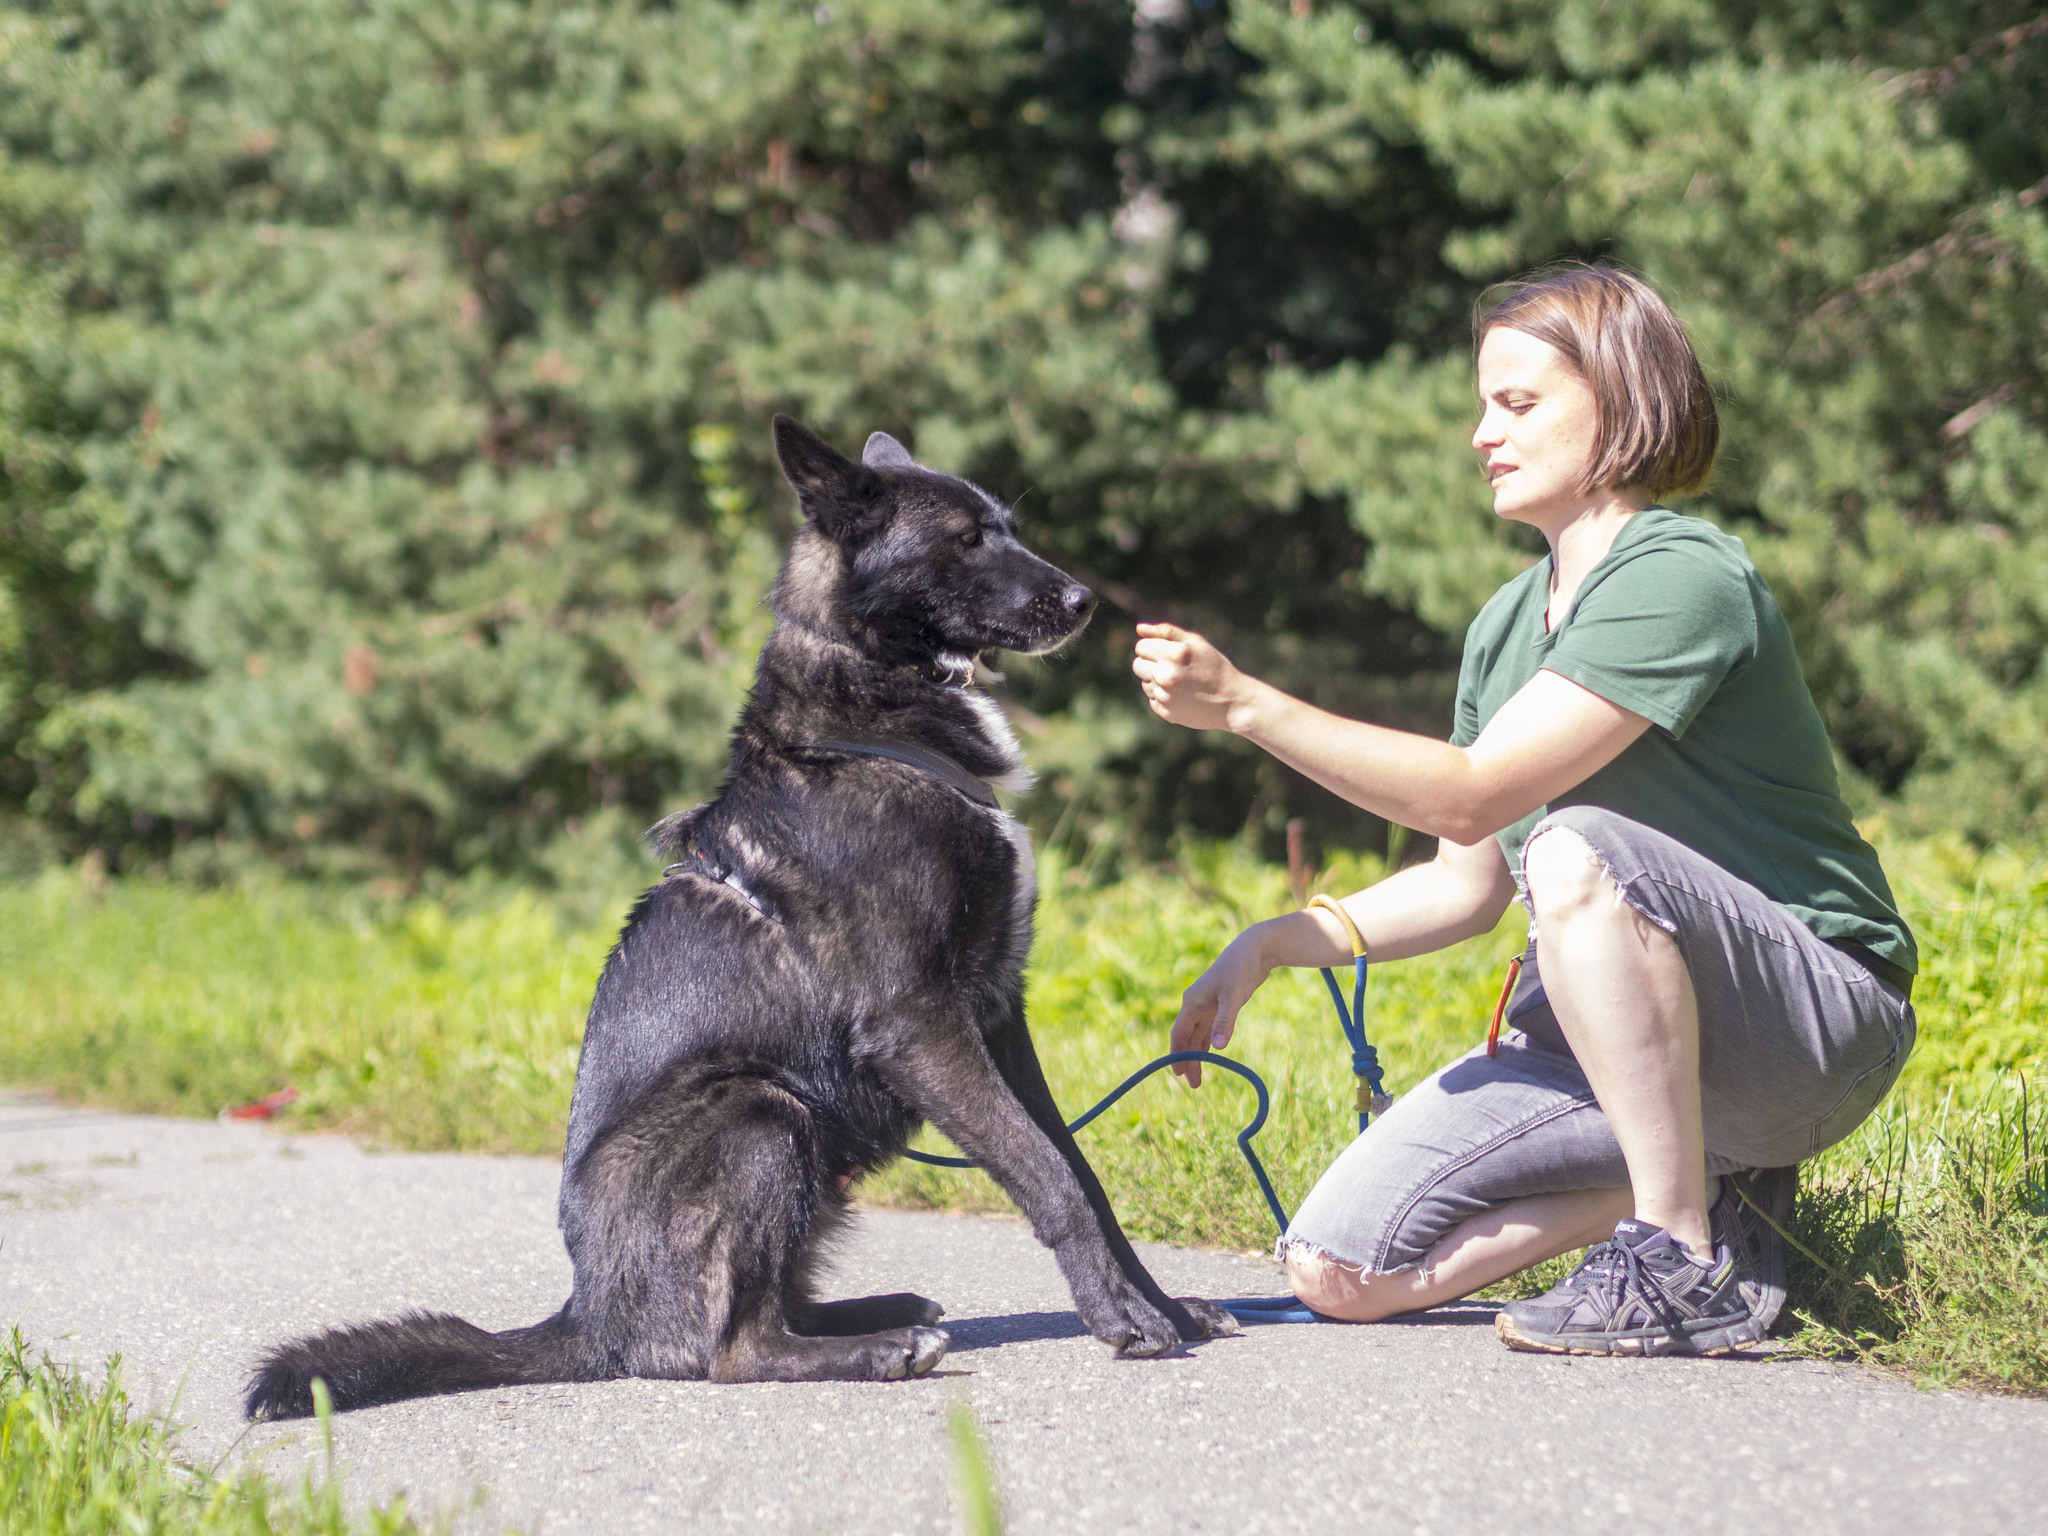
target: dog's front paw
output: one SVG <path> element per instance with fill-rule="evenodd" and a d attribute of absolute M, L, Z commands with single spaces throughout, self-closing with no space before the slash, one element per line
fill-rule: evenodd
<path fill-rule="evenodd" d="M 1174 1298 L 1188 1313 L 1194 1324 L 1195 1331 L 1188 1336 L 1188 1341 L 1236 1336 L 1242 1331 L 1238 1322 L 1231 1314 L 1215 1303 L 1200 1297 L 1185 1296 Z"/>
<path fill-rule="evenodd" d="M 949 1348 L 950 1336 L 942 1330 L 928 1327 L 914 1327 L 904 1331 L 901 1350 L 888 1366 L 884 1379 L 895 1380 L 926 1375 L 937 1365 Z"/>
<path fill-rule="evenodd" d="M 1178 1328 L 1126 1281 L 1118 1284 L 1095 1305 L 1081 1309 L 1083 1321 L 1096 1338 L 1110 1345 L 1120 1357 L 1148 1358 L 1170 1353 L 1181 1341 Z"/>

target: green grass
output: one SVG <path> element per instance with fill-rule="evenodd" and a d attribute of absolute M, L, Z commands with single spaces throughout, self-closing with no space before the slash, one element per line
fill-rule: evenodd
<path fill-rule="evenodd" d="M 135 1412 L 121 1384 L 119 1360 L 111 1362 L 105 1380 L 94 1384 L 73 1369 L 30 1357 L 18 1329 L 0 1347 L 0 1528 L 15 1536 L 356 1536 L 396 1536 L 421 1530 L 406 1514 L 403 1496 L 358 1518 L 347 1514 L 330 1452 L 328 1475 L 316 1484 L 308 1473 L 294 1489 L 284 1489 L 254 1470 L 224 1475 L 179 1457 L 175 1435 L 161 1415 Z"/>
<path fill-rule="evenodd" d="M 573 921 L 531 894 L 472 896 L 452 907 L 265 883 L 207 893 L 139 880 L 97 889 L 75 874 L 0 887 L 0 1081 L 51 1087 L 71 1098 L 139 1110 L 204 1115 L 290 1084 L 302 1092 L 292 1121 L 410 1148 L 558 1152 L 584 1008 L 623 904 L 597 924 Z M 1810 1165 L 1796 1229 L 1809 1246 L 1866 1282 L 1848 1286 L 1799 1260 L 1792 1304 L 1809 1323 L 1801 1348 L 1846 1349 L 1929 1379 L 2014 1391 L 2047 1392 L 2040 1108 L 2021 1113 L 2022 1074 L 2039 1068 L 2048 1028 L 2048 852 L 1975 854 L 1953 842 L 1890 845 L 1886 858 L 1923 947 L 1919 1046 L 1896 1093 L 1863 1133 Z M 1060 1101 L 1076 1111 L 1163 1049 L 1180 993 L 1235 930 L 1292 905 L 1285 874 L 1226 847 L 1188 848 L 1178 864 L 1099 887 L 1048 855 L 1029 999 L 1035 1037 Z M 1249 1088 L 1220 1075 L 1192 1094 L 1160 1075 L 1082 1135 L 1128 1229 L 1140 1237 L 1245 1249 L 1267 1248 L 1272 1224 L 1233 1144 L 1253 1105 Z M 1258 1148 L 1290 1209 L 1352 1134 L 1353 1079 L 1321 979 L 1309 972 L 1278 975 L 1248 1007 L 1230 1051 L 1266 1077 L 1275 1100 Z M 1481 1039 L 1503 965 L 1524 937 L 1513 911 L 1494 933 L 1445 953 L 1376 968 L 1367 1011 L 1394 1092 Z M 969 1210 L 1009 1208 L 985 1176 L 902 1164 L 865 1181 L 864 1198 L 885 1205 Z M 1321 889 L 1354 889 L 1380 873 L 1371 859 L 1351 859 L 1323 873 Z"/>
<path fill-rule="evenodd" d="M 396 903 L 275 883 L 205 893 L 162 882 L 118 881 L 99 893 L 76 876 L 54 872 L 27 886 L 0 887 L 0 1081 L 49 1087 L 78 1100 L 171 1114 L 208 1115 L 290 1084 L 301 1092 L 295 1123 L 352 1132 L 398 1147 L 559 1152 L 584 1010 L 615 924 L 565 932 L 554 912 L 529 895 L 516 895 L 464 912 L 426 902 Z"/>
<path fill-rule="evenodd" d="M 1930 1383 L 2030 1395 L 2048 1395 L 2048 1154 L 2041 1141 L 2048 1122 L 2029 1076 L 2004 1078 L 1966 1110 L 1951 1095 L 1932 1107 L 1897 1101 L 1883 1106 L 1861 1130 L 1811 1164 L 1792 1231 L 1809 1252 L 1790 1252 L 1790 1305 L 1805 1329 L 1791 1341 L 1796 1351 L 1818 1354 L 1856 1353 Z"/>

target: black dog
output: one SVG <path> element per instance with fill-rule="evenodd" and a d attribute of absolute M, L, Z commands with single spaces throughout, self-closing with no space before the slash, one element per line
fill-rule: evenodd
<path fill-rule="evenodd" d="M 493 1385 L 633 1376 L 720 1380 L 891 1379 L 929 1372 L 949 1345 L 936 1304 L 911 1294 L 819 1303 L 810 1292 L 822 1241 L 845 1219 L 844 1181 L 897 1155 L 928 1119 L 992 1173 L 1056 1255 L 1085 1326 L 1124 1355 L 1160 1355 L 1181 1341 L 1237 1331 L 1214 1304 L 1165 1296 L 1133 1252 L 1048 1090 L 1026 1026 L 1021 989 L 1036 893 L 1030 843 L 987 788 L 1022 776 L 1016 743 L 998 709 L 973 684 L 973 656 L 988 649 L 1046 653 L 1083 628 L 1093 595 L 1019 544 L 1009 511 L 975 485 L 919 467 L 893 438 L 877 433 L 856 465 L 790 418 L 776 418 L 775 449 L 806 514 L 774 592 L 777 622 L 734 736 L 729 776 L 718 798 L 655 829 L 674 864 L 636 906 L 596 988 L 573 1096 L 559 1214 L 575 1275 L 570 1300 L 547 1322 L 492 1335 L 452 1316 L 421 1314 L 324 1333 L 274 1350 L 254 1373 L 246 1403 L 252 1418 L 309 1414 L 316 1376 L 341 1408 Z"/>

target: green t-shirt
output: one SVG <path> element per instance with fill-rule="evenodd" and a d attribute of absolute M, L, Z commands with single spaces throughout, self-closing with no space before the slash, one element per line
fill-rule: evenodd
<path fill-rule="evenodd" d="M 1469 746 L 1500 707 L 1540 670 L 1550 670 L 1653 722 L 1650 730 L 1568 793 L 1497 834 L 1511 869 L 1519 869 L 1522 846 L 1542 814 L 1565 805 L 1598 805 L 1663 832 L 1768 894 L 1824 940 L 1852 940 L 1910 973 L 1917 969 L 1917 950 L 1873 849 L 1856 831 L 1840 793 L 1830 746 L 1800 669 L 1783 615 L 1740 541 L 1695 518 L 1652 507 L 1632 517 L 1581 588 L 1562 625 L 1545 632 L 1551 562 L 1541 562 L 1500 589 L 1475 619 L 1466 638 L 1452 742 Z"/>

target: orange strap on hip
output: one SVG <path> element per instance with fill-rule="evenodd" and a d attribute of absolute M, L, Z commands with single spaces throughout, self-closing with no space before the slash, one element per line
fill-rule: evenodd
<path fill-rule="evenodd" d="M 1487 1039 L 1487 1053 L 1490 1058 L 1497 1055 L 1498 1039 L 1504 1017 L 1521 972 L 1523 963 L 1522 957 L 1518 955 L 1510 960 L 1505 979 L 1493 1011 Z"/>

